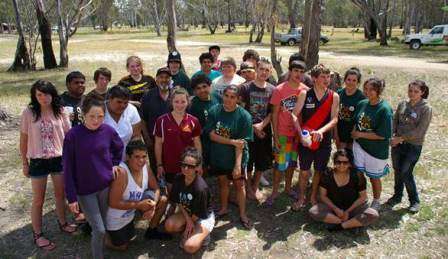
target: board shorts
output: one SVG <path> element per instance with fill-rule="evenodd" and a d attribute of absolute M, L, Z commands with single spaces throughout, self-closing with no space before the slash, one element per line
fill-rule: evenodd
<path fill-rule="evenodd" d="M 34 159 L 30 159 L 29 168 L 29 174 L 31 178 L 41 178 L 46 177 L 50 174 L 54 175 L 58 175 L 62 174 L 63 169 L 62 162 L 62 157 L 53 157 L 55 158 L 41 159 L 42 158 Z"/>
<path fill-rule="evenodd" d="M 368 178 L 378 179 L 383 177 L 387 175 L 390 171 L 390 167 L 387 159 L 379 159 L 374 157 L 369 154 L 354 140 L 353 145 L 354 164 L 358 171 L 363 172 Z"/>
<path fill-rule="evenodd" d="M 213 212 L 211 212 L 208 217 L 209 218 L 203 219 L 199 219 L 198 222 L 200 225 L 209 231 L 209 233 L 212 232 L 213 229 L 215 224 L 215 216 Z"/>
<path fill-rule="evenodd" d="M 254 135 L 254 141 L 249 143 L 249 158 L 247 167 L 249 172 L 255 167 L 255 171 L 262 172 L 272 168 L 272 159 L 273 161 L 272 152 L 272 137 L 268 135 L 265 138 L 261 139 Z"/>
<path fill-rule="evenodd" d="M 307 171 L 311 169 L 311 165 L 312 165 L 314 161 L 314 170 L 322 172 L 327 169 L 331 153 L 331 146 L 322 145 L 316 150 L 312 150 L 300 144 L 299 147 L 299 153 L 300 157 L 299 166 L 302 171 Z"/>
<path fill-rule="evenodd" d="M 296 168 L 297 166 L 298 152 L 298 148 L 299 140 L 298 136 L 278 136 L 280 148 L 275 153 L 275 168 L 280 171 L 284 171 L 290 168 Z"/>
<path fill-rule="evenodd" d="M 246 166 L 242 166 L 241 171 L 241 175 L 239 178 L 235 179 L 233 177 L 233 169 L 229 170 L 230 169 L 217 169 L 212 167 L 210 170 L 211 175 L 218 176 L 216 177 L 222 176 L 226 176 L 229 181 L 238 180 L 243 179 L 241 180 L 246 180 L 247 178 L 247 173 Z"/>

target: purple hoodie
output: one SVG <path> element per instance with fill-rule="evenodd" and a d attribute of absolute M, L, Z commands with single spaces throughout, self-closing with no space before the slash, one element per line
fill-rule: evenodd
<path fill-rule="evenodd" d="M 106 124 L 102 124 L 97 130 L 90 130 L 83 125 L 78 125 L 74 127 L 66 134 L 63 149 L 63 164 L 66 196 L 69 203 L 77 202 L 77 195 L 88 195 L 100 191 L 109 186 L 113 178 L 112 171 L 112 167 L 119 165 L 122 156 L 123 148 L 123 143 L 116 131 L 110 126 Z"/>

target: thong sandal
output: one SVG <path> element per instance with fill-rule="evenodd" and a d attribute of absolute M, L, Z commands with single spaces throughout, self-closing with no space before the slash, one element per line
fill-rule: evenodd
<path fill-rule="evenodd" d="M 39 248 L 47 251 L 51 251 L 56 248 L 56 244 L 51 241 L 44 236 L 43 232 L 39 233 L 37 233 L 33 232 L 33 241 L 35 245 Z"/>
<path fill-rule="evenodd" d="M 63 224 L 62 224 L 58 221 L 57 221 L 60 231 L 63 232 L 70 234 L 71 234 L 77 231 L 77 226 L 73 224 L 68 224 L 70 223 L 66 222 Z"/>
<path fill-rule="evenodd" d="M 248 218 L 245 222 L 240 216 L 240 223 L 242 224 L 243 228 L 245 228 L 246 230 L 250 230 L 253 228 L 253 224 L 252 223 Z"/>

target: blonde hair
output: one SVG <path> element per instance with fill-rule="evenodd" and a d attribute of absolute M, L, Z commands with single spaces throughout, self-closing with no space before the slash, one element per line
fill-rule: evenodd
<path fill-rule="evenodd" d="M 126 61 L 126 68 L 129 68 L 130 63 L 133 62 L 134 62 L 140 65 L 142 70 L 141 74 L 143 74 L 143 63 L 140 57 L 133 55 L 134 56 L 129 56 Z"/>

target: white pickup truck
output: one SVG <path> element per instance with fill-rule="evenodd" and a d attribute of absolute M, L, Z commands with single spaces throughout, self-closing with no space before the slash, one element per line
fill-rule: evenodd
<path fill-rule="evenodd" d="M 409 44 L 410 48 L 415 50 L 419 49 L 422 45 L 447 45 L 448 47 L 448 24 L 444 24 L 446 25 L 438 25 L 434 26 L 428 34 L 410 34 L 405 36 L 405 44 Z"/>

